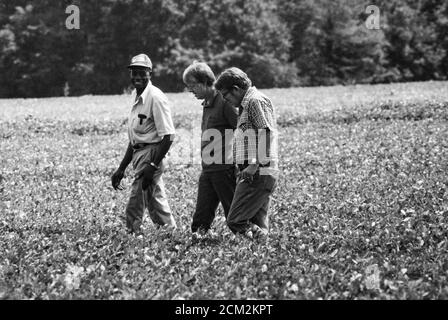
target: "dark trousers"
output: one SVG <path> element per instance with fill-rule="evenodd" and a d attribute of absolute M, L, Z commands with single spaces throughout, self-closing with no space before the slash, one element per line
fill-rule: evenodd
<path fill-rule="evenodd" d="M 269 231 L 269 227 L 268 212 L 272 194 L 275 190 L 277 178 L 271 175 L 260 175 L 259 171 L 254 175 L 253 182 L 245 181 L 240 179 L 237 183 L 233 200 L 227 220 L 227 223 L 230 229 L 235 233 L 243 233 L 251 227 L 251 222 L 267 232 Z"/>
<path fill-rule="evenodd" d="M 236 169 L 233 167 L 225 170 L 208 172 L 209 171 L 202 171 L 199 179 L 198 194 L 196 208 L 191 226 L 192 232 L 196 232 L 200 228 L 206 231 L 210 228 L 215 216 L 216 209 L 221 201 L 226 219 L 229 212 L 235 190 L 236 180 Z"/>

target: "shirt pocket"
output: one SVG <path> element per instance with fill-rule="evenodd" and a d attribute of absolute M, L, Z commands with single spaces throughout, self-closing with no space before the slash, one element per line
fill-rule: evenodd
<path fill-rule="evenodd" d="M 133 122 L 134 120 L 134 131 L 139 134 L 145 134 L 149 132 L 150 130 L 150 126 L 151 120 L 150 116 L 146 113 L 139 113 L 134 116 Z"/>
<path fill-rule="evenodd" d="M 237 128 L 241 129 L 242 131 L 246 131 L 247 129 L 251 127 L 250 124 L 249 118 L 247 112 L 243 112 L 239 118 L 237 124 Z"/>
<path fill-rule="evenodd" d="M 246 120 L 247 121 L 243 121 L 239 122 L 237 128 L 241 130 L 242 132 L 246 132 L 247 130 L 251 128 L 250 122 Z"/>

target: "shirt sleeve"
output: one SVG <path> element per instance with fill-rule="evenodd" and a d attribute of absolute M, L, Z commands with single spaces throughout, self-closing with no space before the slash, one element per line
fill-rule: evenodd
<path fill-rule="evenodd" d="M 273 129 L 272 116 L 272 108 L 269 107 L 265 101 L 258 100 L 254 100 L 249 104 L 248 109 L 249 117 L 251 122 L 254 127 L 258 129 L 262 129 L 267 128 L 271 130 Z"/>
<path fill-rule="evenodd" d="M 162 137 L 166 135 L 175 134 L 175 130 L 174 125 L 172 120 L 171 111 L 170 105 L 167 96 L 155 96 L 153 100 L 152 110 L 153 116 L 154 121 L 158 136 Z"/>

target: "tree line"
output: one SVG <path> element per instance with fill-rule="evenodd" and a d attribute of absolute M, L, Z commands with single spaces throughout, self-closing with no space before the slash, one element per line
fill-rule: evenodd
<path fill-rule="evenodd" d="M 231 65 L 245 69 L 258 88 L 434 80 L 447 80 L 448 62 L 448 2 L 444 0 L 380 0 L 376 1 L 350 0 L 93 0 L 0 0 L 0 97 L 38 97 L 93 94 L 120 94 L 129 88 L 129 76 L 125 67 L 133 55 L 146 52 L 154 63 L 154 82 L 165 91 L 182 91 L 184 87 L 181 80 L 182 71 L 194 60 L 206 61 L 218 73 Z M 80 29 L 68 29 L 66 7 L 75 4 L 79 9 Z M 368 28 L 366 22 L 371 14 L 365 10 L 370 4 L 379 7 L 379 29 Z"/>

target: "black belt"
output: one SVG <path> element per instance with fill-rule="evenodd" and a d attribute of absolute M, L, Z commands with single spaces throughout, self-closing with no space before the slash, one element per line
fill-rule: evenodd
<path fill-rule="evenodd" d="M 137 143 L 139 144 L 135 144 L 131 147 L 135 150 L 139 150 L 149 145 L 154 145 L 158 143 Z"/>
<path fill-rule="evenodd" d="M 243 164 L 238 164 L 238 167 L 240 171 L 241 171 L 248 167 L 249 165 L 249 164 L 247 161 Z M 268 167 L 270 167 L 271 163 L 269 162 L 265 163 L 267 164 L 258 164 L 259 168 Z"/>

